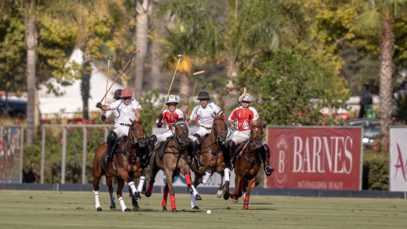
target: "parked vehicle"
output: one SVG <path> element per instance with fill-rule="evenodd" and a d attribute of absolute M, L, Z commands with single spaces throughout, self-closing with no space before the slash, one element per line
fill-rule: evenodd
<path fill-rule="evenodd" d="M 14 117 L 25 118 L 26 114 L 27 106 L 27 101 L 18 99 L 12 99 L 4 100 L 6 99 L 2 97 L 1 99 L 0 97 L 0 114 L 3 115 L 8 115 L 12 117 Z"/>
<path fill-rule="evenodd" d="M 379 139 L 381 134 L 380 129 L 379 123 L 377 119 L 368 118 L 364 118 L 362 119 L 350 119 L 348 125 L 351 126 L 361 126 L 363 129 L 363 137 L 362 141 L 364 146 L 367 148 L 372 148 L 375 144 L 375 142 Z"/>

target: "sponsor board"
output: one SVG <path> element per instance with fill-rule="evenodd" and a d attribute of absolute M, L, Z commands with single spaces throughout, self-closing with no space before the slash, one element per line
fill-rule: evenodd
<path fill-rule="evenodd" d="M 267 130 L 268 135 L 267 139 L 271 152 L 270 163 L 275 169 L 272 175 L 266 179 L 266 186 L 270 188 L 320 189 L 333 190 L 361 190 L 362 164 L 362 129 L 358 127 L 335 128 L 333 127 L 272 127 Z"/>
<path fill-rule="evenodd" d="M 389 167 L 390 171 L 390 191 L 402 191 L 406 192 L 407 190 L 407 131 L 407 127 L 400 128 L 392 127 L 390 130 L 390 163 Z"/>

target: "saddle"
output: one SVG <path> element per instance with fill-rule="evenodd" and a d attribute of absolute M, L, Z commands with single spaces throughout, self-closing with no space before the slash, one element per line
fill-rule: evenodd
<path fill-rule="evenodd" d="M 233 165 L 237 157 L 241 156 L 241 154 L 242 154 L 244 150 L 247 146 L 249 142 L 248 140 L 246 141 L 245 141 L 237 145 L 236 148 L 235 152 L 232 158 L 231 159 Z"/>
<path fill-rule="evenodd" d="M 113 154 L 115 154 L 117 147 L 121 144 L 126 141 L 127 137 L 128 136 L 123 136 L 121 137 L 116 139 L 116 140 L 113 146 L 112 151 L 113 149 Z"/>
<path fill-rule="evenodd" d="M 164 151 L 169 142 L 173 137 L 174 136 L 167 138 L 167 140 L 162 142 L 159 142 L 158 144 L 158 148 L 157 148 L 159 159 L 161 160 L 163 159 Z"/>

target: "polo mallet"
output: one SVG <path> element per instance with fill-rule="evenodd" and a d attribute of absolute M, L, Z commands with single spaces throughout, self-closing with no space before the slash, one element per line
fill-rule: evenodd
<path fill-rule="evenodd" d="M 110 57 L 109 55 L 107 58 L 107 73 L 106 84 L 105 93 L 107 93 L 108 86 L 108 82 L 110 75 L 110 63 L 112 59 L 111 55 Z M 105 101 L 104 104 L 106 104 L 107 97 L 105 97 Z"/>
<path fill-rule="evenodd" d="M 174 80 L 177 72 L 178 66 L 183 57 L 184 56 L 180 54 L 176 57 L 178 57 L 178 59 L 175 69 L 170 85 L 167 95 L 167 97 L 169 96 L 173 83 Z M 165 97 L 164 99 L 164 103 L 162 109 L 163 111 L 165 107 Z"/>
<path fill-rule="evenodd" d="M 137 54 L 138 54 L 139 50 L 137 50 L 133 55 L 127 62 L 115 78 L 115 79 L 107 90 L 105 94 L 102 98 L 100 102 L 101 103 L 105 98 L 107 94 L 110 90 L 120 77 L 123 73 L 125 70 L 128 64 L 130 64 Z"/>
<path fill-rule="evenodd" d="M 195 81 L 192 94 L 190 100 L 188 107 L 188 118 L 190 114 L 189 109 L 191 106 L 193 99 L 193 98 L 195 91 L 197 83 L 197 76 L 198 76 L 205 73 L 205 71 L 203 70 L 195 72 L 191 75 L 193 75 L 193 77 L 195 77 L 194 81 Z"/>

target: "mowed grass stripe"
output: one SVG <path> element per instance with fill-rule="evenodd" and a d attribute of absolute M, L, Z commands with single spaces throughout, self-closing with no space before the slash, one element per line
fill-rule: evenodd
<path fill-rule="evenodd" d="M 249 211 L 242 210 L 242 199 L 237 204 L 230 200 L 217 199 L 215 195 L 203 195 L 203 200 L 198 202 L 201 210 L 197 211 L 190 210 L 190 196 L 182 193 L 176 193 L 178 213 L 161 212 L 161 194 L 156 193 L 150 198 L 143 197 L 139 202 L 143 211 L 123 213 L 119 210 L 113 211 L 109 209 L 108 193 L 99 193 L 103 212 L 96 212 L 94 208 L 93 192 L 24 191 L 0 190 L 0 228 L 139 228 L 191 228 L 195 229 L 218 228 L 319 228 L 407 228 L 407 200 L 399 199 L 357 198 L 290 197 L 282 196 L 251 196 Z M 131 207 L 131 202 L 125 193 L 126 206 Z M 211 209 L 212 214 L 206 214 L 206 209 Z M 115 207 L 119 208 L 118 202 Z"/>

